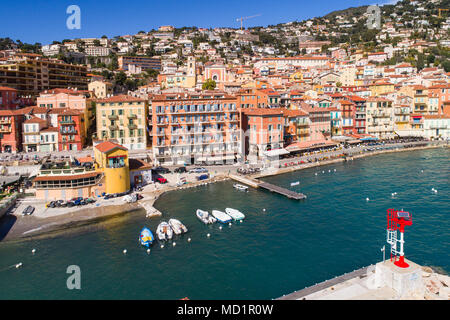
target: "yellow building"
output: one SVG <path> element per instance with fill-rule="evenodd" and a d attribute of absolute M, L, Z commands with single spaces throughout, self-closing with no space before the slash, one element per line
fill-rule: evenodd
<path fill-rule="evenodd" d="M 371 93 L 372 96 L 379 96 L 386 93 L 390 93 L 394 91 L 394 84 L 391 83 L 386 81 L 380 80 L 382 81 L 378 81 L 369 86 Z"/>
<path fill-rule="evenodd" d="M 118 144 L 109 141 L 105 141 L 98 144 L 94 147 L 95 163 L 96 170 L 103 172 L 105 177 L 106 191 L 107 194 L 112 194 L 125 192 L 130 190 L 130 173 L 129 166 L 128 149 Z"/>
<path fill-rule="evenodd" d="M 93 91 L 97 99 L 98 98 L 105 98 L 109 95 L 113 95 L 113 87 L 112 83 L 103 81 L 93 81 L 88 84 L 88 89 L 89 91 Z"/>
<path fill-rule="evenodd" d="M 129 150 L 145 150 L 147 146 L 147 124 L 148 104 L 147 100 L 124 95 L 120 96 L 114 96 L 109 98 L 97 100 L 96 106 L 97 138 L 102 140 L 115 139 Z"/>

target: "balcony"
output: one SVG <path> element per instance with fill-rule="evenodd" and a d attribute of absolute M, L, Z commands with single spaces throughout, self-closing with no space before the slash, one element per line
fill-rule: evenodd
<path fill-rule="evenodd" d="M 127 125 L 129 129 L 134 130 L 132 129 L 137 129 L 137 125 L 135 124 L 129 124 Z"/>
<path fill-rule="evenodd" d="M 74 130 L 60 130 L 60 133 L 63 134 L 77 134 L 77 130 L 73 129 Z"/>
<path fill-rule="evenodd" d="M 432 129 L 445 129 L 447 128 L 447 124 L 443 123 L 439 124 L 432 124 L 429 126 L 431 130 Z"/>
<path fill-rule="evenodd" d="M 118 120 L 119 116 L 118 118 L 118 115 L 109 115 L 108 118 L 110 120 Z"/>
<path fill-rule="evenodd" d="M 128 119 L 137 119 L 137 115 L 134 114 L 130 114 L 126 117 L 128 117 Z"/>
<path fill-rule="evenodd" d="M 11 124 L 11 119 L 0 119 L 0 124 Z"/>
<path fill-rule="evenodd" d="M 4 128 L 0 128 L 0 133 L 10 133 L 12 132 L 11 127 L 2 127 Z"/>
<path fill-rule="evenodd" d="M 73 124 L 71 125 L 75 124 L 74 120 L 70 120 L 72 119 L 68 120 L 64 120 L 60 121 L 60 124 L 63 125 L 69 125 Z"/>
<path fill-rule="evenodd" d="M 120 128 L 116 125 L 110 125 L 108 128 L 113 131 L 113 130 L 117 130 Z"/>

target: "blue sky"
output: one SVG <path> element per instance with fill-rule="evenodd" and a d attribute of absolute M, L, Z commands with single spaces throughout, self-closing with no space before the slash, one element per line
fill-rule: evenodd
<path fill-rule="evenodd" d="M 0 10 L 0 37 L 9 37 L 15 40 L 19 39 L 24 42 L 48 44 L 55 40 L 71 39 L 83 37 L 100 37 L 104 35 L 111 37 L 156 29 L 161 25 L 172 25 L 176 27 L 190 26 L 205 27 L 238 27 L 241 25 L 235 19 L 242 16 L 262 15 L 244 22 L 244 27 L 261 26 L 311 18 L 324 15 L 332 11 L 361 5 L 389 3 L 393 0 L 251 0 L 227 0 L 223 1 L 205 0 L 152 0 L 140 1 L 130 0 L 126 1 L 108 0 L 23 0 L 4 3 L 2 8 L 8 10 Z M 66 26 L 66 21 L 69 16 L 65 11 L 69 5 L 78 5 L 81 10 L 81 30 L 69 30 Z"/>

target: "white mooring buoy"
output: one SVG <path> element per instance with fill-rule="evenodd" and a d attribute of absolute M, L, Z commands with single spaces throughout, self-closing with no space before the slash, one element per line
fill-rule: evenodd
<path fill-rule="evenodd" d="M 173 242 L 172 246 L 173 245 L 174 248 L 176 246 L 176 242 Z"/>
<path fill-rule="evenodd" d="M 16 268 L 20 268 L 22 266 L 22 262 L 19 263 L 15 265 Z"/>
<path fill-rule="evenodd" d="M 222 226 L 219 226 L 219 229 L 222 230 Z"/>
<path fill-rule="evenodd" d="M 37 249 L 32 249 L 32 254 L 35 254 L 36 250 Z"/>
<path fill-rule="evenodd" d="M 123 254 L 126 254 L 127 252 L 127 250 L 125 248 L 123 251 Z"/>
<path fill-rule="evenodd" d="M 150 254 L 151 250 L 149 249 L 147 249 L 147 254 Z"/>
<path fill-rule="evenodd" d="M 188 238 L 187 241 L 190 242 L 191 242 L 191 238 Z"/>
<path fill-rule="evenodd" d="M 209 232 L 207 235 L 208 239 L 210 236 Z"/>
<path fill-rule="evenodd" d="M 366 201 L 369 201 L 371 199 L 367 198 L 366 197 Z"/>

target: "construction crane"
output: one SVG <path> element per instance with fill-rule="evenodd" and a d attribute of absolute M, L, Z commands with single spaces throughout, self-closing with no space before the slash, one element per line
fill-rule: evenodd
<path fill-rule="evenodd" d="M 441 18 L 442 17 L 441 12 L 444 11 L 449 11 L 449 9 L 442 9 L 440 8 L 438 9 L 439 11 L 438 17 Z"/>
<path fill-rule="evenodd" d="M 243 21 L 246 20 L 256 17 L 261 16 L 261 14 L 259 14 L 255 15 L 246 17 L 241 17 L 236 19 L 236 21 L 240 22 L 238 21 L 240 21 L 241 25 L 241 30 L 243 30 Z"/>

